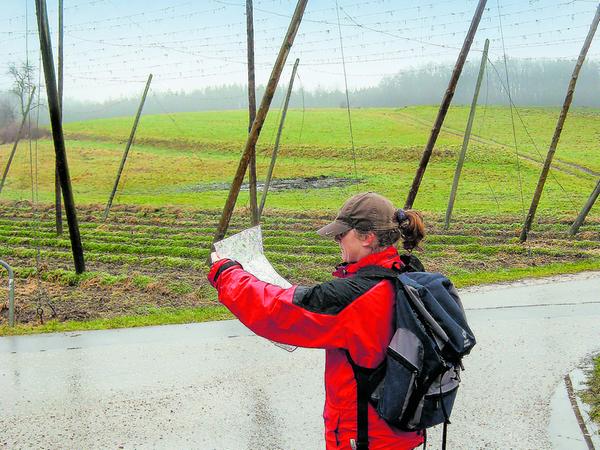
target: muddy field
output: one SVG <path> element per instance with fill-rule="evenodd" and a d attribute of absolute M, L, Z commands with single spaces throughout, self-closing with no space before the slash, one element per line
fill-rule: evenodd
<path fill-rule="evenodd" d="M 324 189 L 336 187 L 344 187 L 361 183 L 359 179 L 332 177 L 322 176 L 293 178 L 285 179 L 273 179 L 269 185 L 269 191 L 277 192 L 278 191 L 296 189 Z M 180 190 L 183 192 L 200 192 L 224 190 L 229 190 L 231 185 L 228 183 L 208 183 L 190 186 Z M 261 182 L 257 182 L 257 188 L 260 193 L 264 190 L 265 183 Z M 242 183 L 240 190 L 245 191 L 249 191 L 249 183 Z"/>
<path fill-rule="evenodd" d="M 208 250 L 220 213 L 216 211 L 161 208 L 115 207 L 106 223 L 101 222 L 102 207 L 81 207 L 78 211 L 87 271 L 84 275 L 75 276 L 68 236 L 56 237 L 51 206 L 34 209 L 28 202 L 12 203 L 0 203 L 0 258 L 11 264 L 16 273 L 16 318 L 19 323 L 41 323 L 50 319 L 62 321 L 142 315 L 158 308 L 193 308 L 217 305 L 214 292 L 206 280 Z M 443 230 L 442 216 L 425 215 L 428 234 L 422 251 L 417 253 L 430 271 L 441 271 L 452 277 L 459 286 L 502 280 L 502 274 L 517 270 L 523 278 L 529 274 L 540 275 L 544 267 L 553 268 L 550 273 L 571 272 L 586 268 L 600 268 L 600 223 L 588 223 L 576 238 L 567 236 L 568 222 L 544 222 L 537 224 L 527 245 L 519 245 L 517 238 L 521 226 L 519 218 L 506 218 L 500 221 L 479 217 L 457 218 L 457 224 L 447 231 Z M 339 251 L 335 243 L 318 237 L 314 231 L 327 222 L 332 213 L 291 214 L 266 210 L 263 222 L 266 252 L 276 269 L 293 283 L 308 284 L 327 280 L 333 268 L 339 262 Z M 232 222 L 231 233 L 249 226 L 248 211 L 239 209 Z M 0 323 L 6 323 L 8 314 L 7 294 L 0 302 Z M 2 284 L 6 287 L 6 274 L 2 273 Z"/>

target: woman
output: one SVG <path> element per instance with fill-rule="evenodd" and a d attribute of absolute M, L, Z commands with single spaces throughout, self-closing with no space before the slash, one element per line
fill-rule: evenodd
<path fill-rule="evenodd" d="M 279 342 L 302 347 L 321 348 L 326 349 L 325 380 L 326 398 L 324 412 L 326 449 L 354 449 L 357 436 L 357 398 L 355 377 L 347 355 L 360 367 L 375 368 L 382 362 L 392 335 L 392 322 L 395 293 L 390 280 L 361 276 L 361 269 L 374 265 L 401 271 L 407 269 L 394 245 L 402 238 L 404 250 L 413 250 L 424 236 L 424 225 L 419 212 L 396 209 L 389 200 L 375 193 L 369 192 L 353 196 L 344 204 L 335 220 L 317 231 L 321 236 L 332 237 L 340 246 L 343 262 L 333 274 L 337 279 L 312 287 L 296 286 L 285 289 L 261 281 L 243 270 L 239 263 L 213 255 L 213 264 L 209 273 L 209 281 L 218 290 L 219 300 L 250 329 L 260 336 Z M 404 432 L 388 425 L 369 404 L 368 419 L 369 450 L 414 449 L 424 441 L 420 432 Z"/>

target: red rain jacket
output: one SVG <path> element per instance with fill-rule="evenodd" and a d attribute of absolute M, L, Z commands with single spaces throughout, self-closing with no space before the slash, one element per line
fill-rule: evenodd
<path fill-rule="evenodd" d="M 392 321 L 395 292 L 390 281 L 361 276 L 360 269 L 369 266 L 376 265 L 388 268 L 401 267 L 402 263 L 396 249 L 391 246 L 384 251 L 366 256 L 357 262 L 341 266 L 334 274 L 338 279 L 311 287 L 296 286 L 286 289 L 261 281 L 247 272 L 236 262 L 225 259 L 213 264 L 208 275 L 209 281 L 218 291 L 219 300 L 245 325 L 258 335 L 281 343 L 310 348 L 322 348 L 326 350 L 325 376 L 326 397 L 324 411 L 326 449 L 350 449 L 350 439 L 356 439 L 357 427 L 356 381 L 344 350 L 348 350 L 353 360 L 362 367 L 374 368 L 384 360 L 386 348 L 392 338 Z M 424 442 L 420 432 L 404 432 L 389 426 L 369 404 L 369 434 L 370 450 L 412 449 Z"/>

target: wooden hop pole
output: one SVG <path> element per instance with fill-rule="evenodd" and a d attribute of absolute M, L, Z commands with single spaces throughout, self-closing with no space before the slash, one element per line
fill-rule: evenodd
<path fill-rule="evenodd" d="M 298 0 L 297 4 L 288 29 L 272 71 L 259 108 L 246 142 L 244 150 L 240 160 L 238 168 L 233 180 L 219 224 L 213 239 L 213 243 L 223 239 L 227 230 L 239 192 L 244 175 L 246 171 L 251 154 L 253 153 L 277 86 L 282 71 L 298 30 L 308 0 Z"/>
<path fill-rule="evenodd" d="M 152 74 L 149 75 L 134 121 L 127 144 L 126 145 L 113 187 L 103 215 L 103 220 L 106 220 L 108 216 L 117 190 L 121 175 L 125 165 L 130 148 L 133 142 L 141 114 L 152 79 Z"/>
<path fill-rule="evenodd" d="M 58 81 L 57 81 L 59 108 L 60 106 L 61 121 L 62 123 L 63 95 L 63 91 L 64 77 L 63 79 L 64 71 L 64 37 L 63 14 L 63 0 L 58 0 L 58 50 L 57 66 L 58 74 L 57 72 Z"/>
<path fill-rule="evenodd" d="M 262 194 L 261 203 L 259 209 L 259 220 L 262 214 L 266 200 L 277 156 L 281 136 L 284 125 L 290 98 L 297 69 L 299 63 L 299 59 L 296 59 L 292 72 L 284 104 L 281 118 L 276 138 L 271 160 Z"/>
<path fill-rule="evenodd" d="M 59 30 L 58 39 L 58 57 L 57 61 L 58 79 L 58 98 L 61 121 L 61 125 L 63 118 L 63 86 L 64 48 L 63 7 L 63 0 L 58 0 L 58 7 L 59 11 L 58 20 L 58 26 Z M 62 235 L 63 231 L 62 217 L 61 190 L 59 176 L 58 163 L 56 160 L 55 167 L 55 207 L 56 229 L 57 235 Z"/>
<path fill-rule="evenodd" d="M 405 209 L 411 209 L 415 199 L 434 147 L 455 91 L 458 80 L 460 76 L 470 48 L 482 16 L 487 0 L 479 0 L 478 4 L 469 29 L 451 76 L 448 87 L 445 93 L 439 109 L 438 114 L 427 143 L 405 204 Z"/>
<path fill-rule="evenodd" d="M 247 48 L 248 70 L 248 87 L 249 125 L 248 132 L 250 133 L 254 121 L 256 116 L 256 99 L 255 76 L 254 49 L 253 4 L 251 0 L 246 0 L 247 32 Z M 257 185 L 256 156 L 255 149 L 252 150 L 249 162 L 249 190 L 250 202 L 251 222 L 253 226 L 258 225 L 260 219 L 260 215 L 257 204 Z"/>
<path fill-rule="evenodd" d="M 466 128 L 462 146 L 456 168 L 445 219 L 445 229 L 449 228 L 452 213 L 457 191 L 459 181 L 469 142 L 477 104 L 478 97 L 487 60 L 489 45 L 489 39 L 486 38 L 478 76 L 469 116 Z"/>
<path fill-rule="evenodd" d="M 530 208 L 520 235 L 520 242 L 526 242 L 536 212 L 551 165 L 561 134 L 572 100 L 579 73 L 583 64 L 600 20 L 600 4 L 597 8 L 595 15 L 580 53 L 571 78 L 563 105 L 546 158 L 532 201 Z"/>
<path fill-rule="evenodd" d="M 600 179 L 599 179 L 594 190 L 588 199 L 582 210 L 570 229 L 568 234 L 575 235 L 584 221 L 597 199 L 600 193 Z"/>
<path fill-rule="evenodd" d="M 48 19 L 45 0 L 36 0 L 36 11 L 41 51 L 52 131 L 61 187 L 66 213 L 76 273 L 80 274 L 85 271 L 85 265 L 83 251 L 71 184 L 65 147 L 58 96 L 54 64 L 48 23 Z"/>

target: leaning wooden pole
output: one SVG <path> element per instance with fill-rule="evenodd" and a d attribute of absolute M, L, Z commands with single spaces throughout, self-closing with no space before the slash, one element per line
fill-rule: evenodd
<path fill-rule="evenodd" d="M 261 103 L 246 142 L 244 150 L 240 160 L 238 168 L 233 180 L 225 206 L 218 227 L 214 236 L 213 242 L 219 241 L 224 237 L 228 227 L 250 157 L 253 152 L 266 117 L 289 52 L 292 46 L 308 1 L 309 0 L 298 0 L 294 13 L 265 90 Z"/>
<path fill-rule="evenodd" d="M 546 158 L 532 201 L 530 208 L 520 235 L 520 242 L 526 242 L 542 193 L 561 134 L 572 100 L 579 73 L 583 64 L 600 20 L 600 5 L 599 5 L 580 53 L 571 78 L 563 105 Z"/>
<path fill-rule="evenodd" d="M 456 63 L 447 89 L 442 100 L 439 110 L 428 141 L 426 145 L 405 204 L 406 209 L 412 208 L 415 199 L 434 147 L 455 91 L 458 80 L 460 76 L 476 32 L 486 5 L 487 0 L 479 0 L 478 4 L 469 29 Z"/>
<path fill-rule="evenodd" d="M 246 0 L 247 34 L 247 49 L 248 71 L 248 93 L 249 123 L 248 132 L 250 133 L 256 114 L 256 98 L 255 75 L 254 49 L 253 5 L 252 0 Z M 260 219 L 260 215 L 257 204 L 257 182 L 256 159 L 255 149 L 253 149 L 249 161 L 249 190 L 250 204 L 251 222 L 253 226 L 258 225 Z"/>
<path fill-rule="evenodd" d="M 58 0 L 58 44 L 57 67 L 57 80 L 58 98 L 60 110 L 61 119 L 62 121 L 63 97 L 63 90 L 64 58 L 64 39 L 63 16 L 63 0 Z"/>
<path fill-rule="evenodd" d="M 600 193 L 600 179 L 599 179 L 594 190 L 588 199 L 582 210 L 573 224 L 569 230 L 569 234 L 574 235 L 577 233 L 580 227 L 584 222 L 586 217 L 596 201 Z"/>
<path fill-rule="evenodd" d="M 63 42 L 64 44 L 63 11 L 63 0 L 58 0 L 58 27 L 59 31 L 58 36 L 58 56 L 57 60 L 58 80 L 58 98 L 60 110 L 61 123 L 62 123 L 63 113 L 63 84 L 64 50 Z M 55 213 L 56 229 L 57 235 L 62 235 L 63 231 L 62 216 L 61 193 L 60 183 L 59 178 L 58 163 L 56 160 L 55 167 Z"/>
<path fill-rule="evenodd" d="M 458 186 L 469 142 L 476 110 L 478 97 L 487 60 L 489 45 L 489 39 L 486 38 L 478 76 L 476 83 L 475 90 L 463 141 L 456 168 L 445 219 L 445 229 L 449 228 L 452 213 Z"/>
<path fill-rule="evenodd" d="M 261 201 L 259 209 L 259 220 L 262 215 L 272 176 L 278 152 L 281 137 L 286 117 L 290 99 L 297 70 L 299 59 L 296 59 L 293 68 L 283 108 L 280 122 L 275 142 L 270 164 L 262 193 Z"/>
<path fill-rule="evenodd" d="M 85 269 L 83 250 L 70 178 L 60 114 L 60 110 L 53 57 L 48 23 L 48 19 L 45 0 L 36 0 L 36 11 L 40 43 L 40 47 L 44 71 L 49 113 L 56 156 L 58 164 L 59 176 L 67 218 L 70 238 L 76 273 L 83 273 Z"/>
<path fill-rule="evenodd" d="M 118 186 L 127 158 L 131 146 L 135 137 L 135 135 L 142 111 L 152 79 L 152 74 L 149 74 L 141 100 L 134 121 L 130 135 L 119 166 L 116 178 L 103 215 L 103 220 L 106 220 L 109 214 Z"/>
<path fill-rule="evenodd" d="M 34 97 L 35 91 L 35 85 L 32 90 L 19 128 L 10 154 L 0 182 L 0 192 L 1 194 L 4 185 L 18 145 L 22 133 L 30 110 L 32 101 Z"/>

